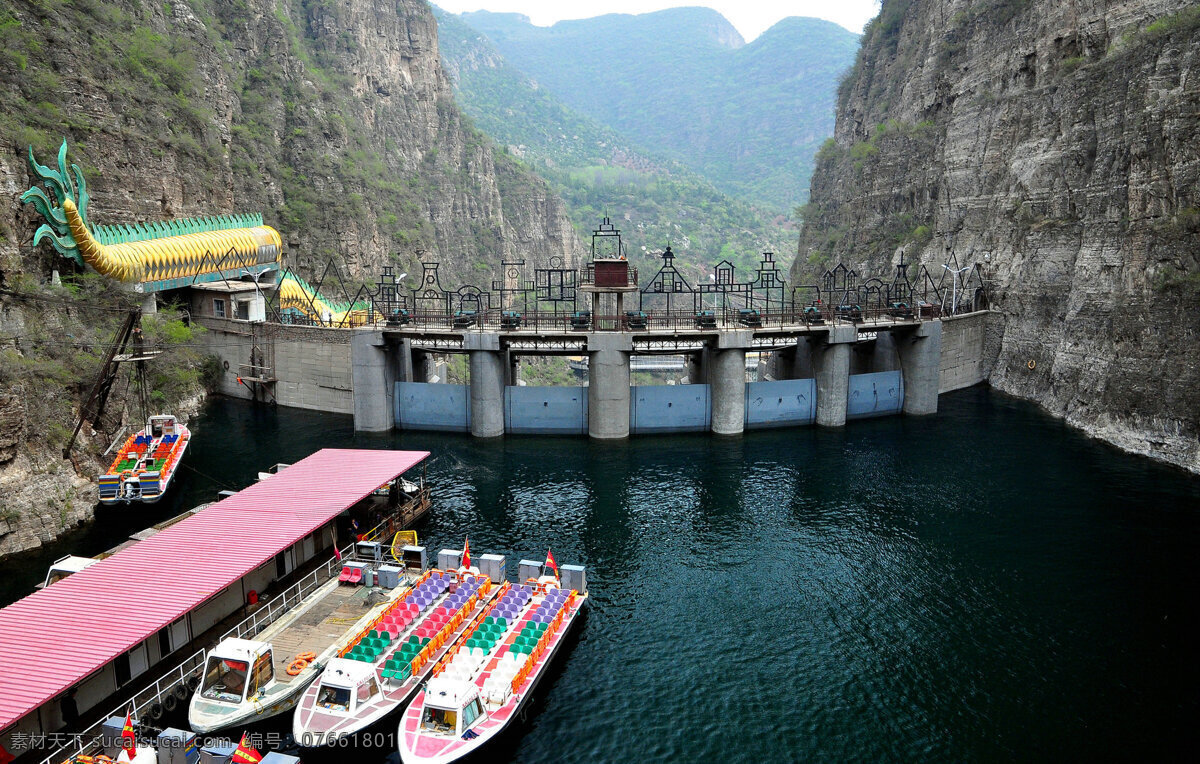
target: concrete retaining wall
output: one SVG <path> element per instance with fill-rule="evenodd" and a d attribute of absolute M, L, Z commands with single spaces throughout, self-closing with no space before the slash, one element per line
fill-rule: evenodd
<path fill-rule="evenodd" d="M 708 430 L 711 423 L 710 385 L 668 385 L 664 386 L 634 386 L 631 391 L 630 406 L 630 433 L 635 434 L 702 431 Z"/>
<path fill-rule="evenodd" d="M 755 429 L 813 424 L 816 414 L 816 379 L 804 379 L 746 383 L 745 429 Z"/>
<path fill-rule="evenodd" d="M 515 434 L 565 434 L 586 435 L 588 431 L 588 391 L 586 387 L 557 387 L 507 386 L 505 390 L 505 432 Z"/>
<path fill-rule="evenodd" d="M 221 359 L 223 370 L 217 391 L 222 394 L 247 399 L 252 398 L 251 389 L 237 382 L 239 374 L 247 373 L 243 366 L 251 363 L 251 353 L 255 351 L 255 364 L 267 367 L 267 375 L 275 377 L 275 401 L 280 405 L 352 415 L 354 407 L 351 356 L 351 333 L 341 329 L 262 324 L 197 316 L 194 321 L 207 330 L 197 335 L 197 343 L 203 343 L 207 352 Z M 259 400 L 271 400 L 271 395 L 264 398 L 260 391 Z"/>
<path fill-rule="evenodd" d="M 846 414 L 847 420 L 896 414 L 900 413 L 904 398 L 903 376 L 900 370 L 867 374 L 850 375 Z"/>
<path fill-rule="evenodd" d="M 939 394 L 972 386 L 986 380 L 990 371 L 990 364 L 986 359 L 984 338 L 990 311 L 982 311 L 974 313 L 942 319 L 941 355 L 939 369 Z"/>

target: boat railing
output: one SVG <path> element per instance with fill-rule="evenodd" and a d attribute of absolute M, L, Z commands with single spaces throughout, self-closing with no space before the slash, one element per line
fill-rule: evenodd
<path fill-rule="evenodd" d="M 111 718 L 123 718 L 127 713 L 131 714 L 135 727 L 147 719 L 156 719 L 162 715 L 167 696 L 175 693 L 180 686 L 190 693 L 192 689 L 190 680 L 201 673 L 205 664 L 206 652 L 202 649 L 197 651 L 160 677 L 152 684 L 141 690 L 106 714 L 101 716 L 99 721 L 77 734 L 68 733 L 69 742 L 41 760 L 40 764 L 59 764 L 98 749 L 102 746 L 105 723 Z M 139 746 L 144 742 L 139 733 Z M 182 702 L 176 693 L 175 702 Z"/>
<path fill-rule="evenodd" d="M 231 638 L 250 639 L 287 612 L 296 607 L 308 596 L 334 576 L 343 563 L 336 557 L 331 557 L 325 564 L 308 574 L 284 592 L 269 601 L 254 613 L 221 635 L 219 642 Z M 343 554 L 350 554 L 353 548 L 352 544 Z"/>

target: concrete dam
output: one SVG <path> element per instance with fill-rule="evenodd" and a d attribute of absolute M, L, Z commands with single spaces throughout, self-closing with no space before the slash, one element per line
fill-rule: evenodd
<path fill-rule="evenodd" d="M 348 298 L 339 319 L 311 304 L 298 316 L 280 303 L 271 321 L 241 320 L 208 305 L 248 298 L 195 292 L 191 313 L 205 328 L 210 351 L 223 359 L 222 393 L 292 406 L 352 414 L 356 431 L 421 430 L 460 432 L 486 438 L 522 434 L 587 435 L 601 440 L 633 435 L 707 431 L 728 436 L 752 429 L 809 425 L 838 427 L 853 419 L 897 414 L 928 415 L 937 412 L 938 394 L 984 381 L 988 372 L 986 299 L 982 278 L 959 278 L 956 261 L 951 284 L 935 283 L 924 269 L 913 284 L 902 261 L 892 281 L 865 279 L 842 264 L 826 272 L 818 285 L 787 285 L 771 253 L 765 253 L 750 279 L 739 280 L 727 260 L 714 266 L 708 282 L 690 285 L 667 246 L 658 272 L 644 286 L 625 255 L 619 232 L 607 217 L 593 235 L 593 258 L 578 270 L 559 264 L 535 270 L 532 281 L 524 277 L 523 262 L 504 263 L 490 291 L 471 285 L 442 288 L 436 262 L 425 262 L 420 287 L 407 291 L 387 268 L 375 293 Z M 523 358 L 573 356 L 573 371 L 583 377 L 577 386 L 527 386 L 520 379 Z M 683 372 L 678 384 L 634 385 L 630 374 L 639 368 Z M 447 384 L 441 364 L 447 355 L 467 356 L 468 384 Z M 235 283 L 232 289 L 257 289 L 257 285 Z"/>
<path fill-rule="evenodd" d="M 938 394 L 981 383 L 989 371 L 988 323 L 998 314 L 980 311 L 942 318 L 746 328 L 581 332 L 436 330 L 372 328 L 344 329 L 252 323 L 233 319 L 198 318 L 208 350 L 224 360 L 220 392 L 241 398 L 261 397 L 255 381 L 269 381 L 277 404 L 353 415 L 356 431 L 423 430 L 462 432 L 481 437 L 524 434 L 571 434 L 613 439 L 642 434 L 709 431 L 727 435 L 760 428 L 813 425 L 838 427 L 854 419 L 898 414 L 923 415 L 936 413 Z M 587 384 L 562 388 L 519 385 L 521 358 L 546 355 L 587 357 Z M 632 359 L 683 355 L 687 385 L 631 385 Z M 437 359 L 446 354 L 466 354 L 469 360 L 469 385 L 435 382 Z M 747 381 L 746 353 L 761 353 L 760 381 Z M 253 358 L 270 376 L 251 379 L 246 359 Z"/>

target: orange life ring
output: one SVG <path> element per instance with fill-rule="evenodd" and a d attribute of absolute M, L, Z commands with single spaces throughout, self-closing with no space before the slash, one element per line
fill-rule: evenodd
<path fill-rule="evenodd" d="M 310 651 L 299 653 L 296 657 L 297 660 L 304 660 L 310 662 L 314 661 L 317 657 L 315 653 Z"/>
<path fill-rule="evenodd" d="M 298 658 L 291 662 L 287 668 L 286 673 L 290 676 L 295 676 L 302 672 L 309 664 L 311 662 Z"/>

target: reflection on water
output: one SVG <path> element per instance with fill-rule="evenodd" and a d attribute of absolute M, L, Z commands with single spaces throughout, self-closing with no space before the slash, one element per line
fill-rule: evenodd
<path fill-rule="evenodd" d="M 1199 710 L 1196 616 L 1200 481 L 1083 438 L 1030 406 L 978 388 L 943 397 L 938 417 L 864 420 L 835 431 L 806 428 L 726 438 L 695 436 L 648 437 L 615 444 L 568 438 L 509 438 L 492 442 L 425 433 L 354 436 L 349 418 L 215 401 L 206 409 L 171 508 L 113 513 L 64 545 L 93 554 L 158 517 L 207 499 L 225 485 L 242 486 L 271 463 L 297 460 L 320 446 L 429 449 L 436 508 L 418 530 L 431 548 L 457 547 L 469 533 L 473 550 L 507 554 L 510 574 L 522 558 L 541 559 L 549 546 L 559 561 L 588 565 L 592 612 L 540 693 L 526 724 L 498 744 L 489 759 L 524 761 L 649 761 L 939 758 L 956 759 L 1178 756 Z M 9 597 L 33 583 L 8 567 Z"/>

